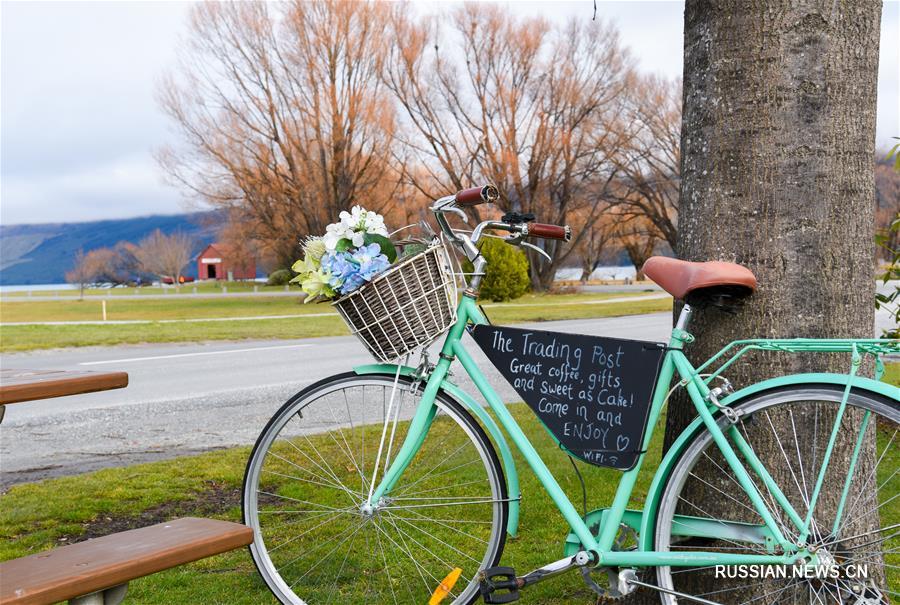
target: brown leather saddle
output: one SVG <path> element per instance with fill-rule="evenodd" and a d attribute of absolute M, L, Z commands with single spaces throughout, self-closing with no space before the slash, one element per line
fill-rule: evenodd
<path fill-rule="evenodd" d="M 698 262 L 690 262 L 668 257 L 654 256 L 647 260 L 642 268 L 645 275 L 656 283 L 676 299 L 684 301 L 693 306 L 703 307 L 711 305 L 730 310 L 732 305 L 738 304 L 757 289 L 757 281 L 753 273 L 747 268 L 738 264 L 718 261 Z"/>

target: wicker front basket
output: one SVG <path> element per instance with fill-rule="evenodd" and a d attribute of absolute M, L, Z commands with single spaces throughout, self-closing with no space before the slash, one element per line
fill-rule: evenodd
<path fill-rule="evenodd" d="M 400 262 L 360 288 L 332 303 L 351 330 L 377 359 L 386 362 L 395 360 L 418 348 L 426 346 L 450 327 L 456 319 L 456 284 L 444 244 L 438 243 L 423 251 Z"/>

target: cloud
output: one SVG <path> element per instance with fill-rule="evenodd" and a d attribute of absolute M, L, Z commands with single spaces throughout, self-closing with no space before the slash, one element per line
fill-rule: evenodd
<path fill-rule="evenodd" d="M 5 3 L 2 11 L 2 124 L 0 178 L 0 220 L 5 224 L 135 216 L 153 212 L 170 213 L 184 211 L 178 191 L 164 186 L 151 152 L 172 136 L 167 122 L 152 98 L 156 81 L 174 58 L 178 32 L 185 26 L 188 5 L 181 3 L 77 3 Z"/>
<path fill-rule="evenodd" d="M 180 212 L 187 207 L 179 191 L 162 184 L 160 170 L 152 159 L 152 150 L 177 138 L 153 99 L 156 81 L 176 59 L 178 37 L 186 30 L 189 4 L 176 2 L 106 3 L 71 2 L 37 3 L 3 3 L 0 25 L 0 120 L 3 124 L 0 139 L 0 221 L 4 224 L 85 220 Z M 682 74 L 683 2 L 599 1 L 597 7 L 598 17 L 611 19 L 619 25 L 623 43 L 631 48 L 642 69 L 675 78 Z M 883 146 L 900 133 L 897 110 L 900 103 L 900 2 L 884 4 L 878 110 L 878 143 Z M 594 4 L 590 2 L 504 2 L 509 9 L 521 14 L 541 14 L 552 19 L 591 18 Z M 422 8 L 427 12 L 441 12 L 448 3 L 430 3 Z"/>
<path fill-rule="evenodd" d="M 149 154 L 137 154 L 69 171 L 59 171 L 36 178 L 32 174 L 4 176 L 2 187 L 3 198 L 2 223 L 7 224 L 30 222 L 71 222 L 181 212 L 186 209 L 177 192 L 162 183 L 159 170 Z M 5 200 L 15 200 L 15 204 L 7 204 Z"/>

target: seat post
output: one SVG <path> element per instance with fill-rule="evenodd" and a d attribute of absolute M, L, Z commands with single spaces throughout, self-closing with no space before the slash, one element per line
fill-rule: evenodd
<path fill-rule="evenodd" d="M 684 304 L 677 321 L 675 327 L 676 330 L 680 330 L 686 332 L 689 324 L 692 313 L 692 309 L 690 305 Z"/>

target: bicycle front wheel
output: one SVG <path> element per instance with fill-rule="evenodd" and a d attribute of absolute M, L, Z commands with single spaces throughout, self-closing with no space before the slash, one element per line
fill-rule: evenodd
<path fill-rule="evenodd" d="M 787 604 L 886 605 L 897 602 L 900 595 L 900 456 L 899 448 L 900 406 L 897 401 L 867 392 L 852 391 L 840 422 L 836 440 L 813 511 L 807 543 L 818 558 L 818 566 L 773 568 L 742 566 L 662 567 L 657 569 L 658 586 L 715 602 L 731 604 Z M 773 554 L 778 548 L 760 541 L 756 529 L 763 526 L 762 519 L 707 430 L 702 432 L 687 446 L 668 479 L 658 513 L 655 541 L 658 551 L 685 552 L 708 551 L 732 554 Z M 741 416 L 734 426 L 761 459 L 800 518 L 806 520 L 825 457 L 826 445 L 835 425 L 844 388 L 836 385 L 810 385 L 763 393 L 735 407 Z M 779 506 L 774 495 L 749 468 L 752 480 L 783 535 L 794 545 L 801 542 L 797 525 Z M 714 520 L 713 531 L 721 538 L 699 537 L 689 528 L 695 517 Z M 664 605 L 679 603 L 673 596 L 661 595 Z M 849 462 L 855 449 L 860 448 L 855 467 L 851 469 Z M 720 424 L 724 431 L 728 425 L 723 418 Z"/>
<path fill-rule="evenodd" d="M 265 582 L 282 603 L 299 604 L 356 603 L 425 604 L 439 584 L 457 567 L 463 571 L 444 603 L 471 604 L 478 595 L 478 571 L 498 563 L 505 541 L 508 498 L 502 468 L 492 445 L 480 425 L 453 399 L 440 392 L 435 402 L 436 413 L 425 440 L 393 489 L 373 509 L 366 505 L 371 490 L 380 480 L 408 433 L 409 422 L 421 399 L 421 389 L 402 376 L 395 386 L 395 376 L 343 374 L 323 380 L 293 397 L 274 415 L 258 439 L 248 463 L 243 490 L 244 522 L 255 530 L 252 557 Z"/>

